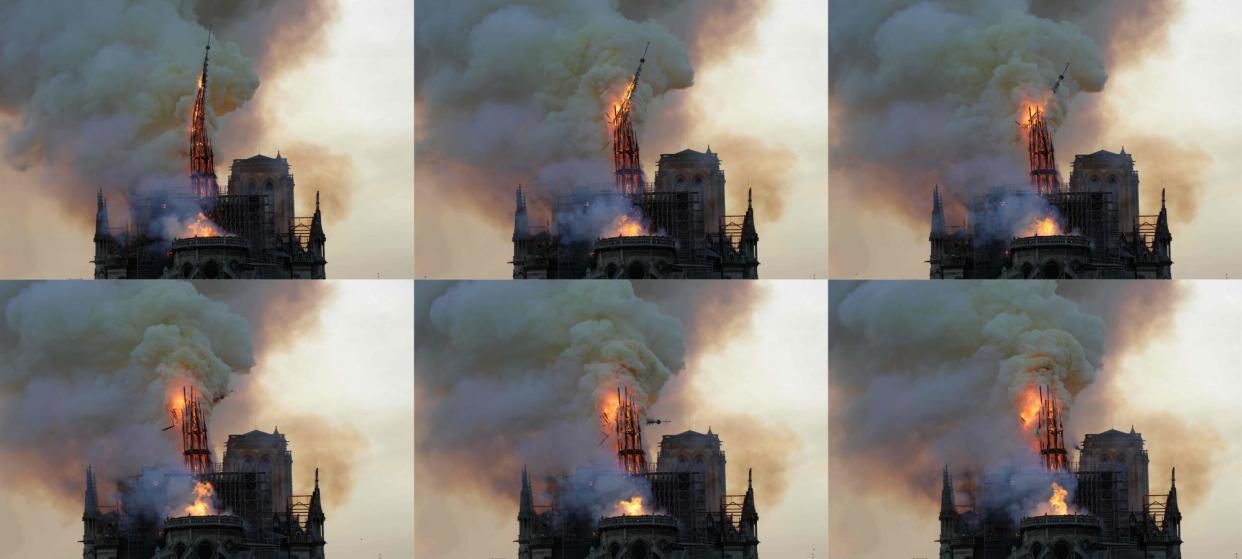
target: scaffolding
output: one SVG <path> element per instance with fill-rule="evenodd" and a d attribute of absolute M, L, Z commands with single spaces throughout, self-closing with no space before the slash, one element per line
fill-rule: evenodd
<path fill-rule="evenodd" d="M 1077 470 L 1076 475 L 1078 486 L 1073 499 L 1075 504 L 1089 512 L 1100 520 L 1103 529 L 1102 540 L 1108 542 L 1130 543 L 1132 539 L 1128 528 L 1129 516 L 1134 511 L 1128 511 L 1128 495 L 1127 474 L 1123 471 L 1109 471 Z"/>

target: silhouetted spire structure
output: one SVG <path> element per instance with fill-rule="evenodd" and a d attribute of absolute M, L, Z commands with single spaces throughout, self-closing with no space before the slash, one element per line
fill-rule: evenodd
<path fill-rule="evenodd" d="M 93 516 L 98 514 L 99 505 L 98 502 L 97 489 L 92 467 L 88 465 L 86 473 L 86 481 L 84 516 Z"/>
<path fill-rule="evenodd" d="M 513 240 L 518 240 L 523 239 L 529 236 L 530 230 L 525 197 L 521 186 L 519 183 L 515 195 L 515 222 L 513 236 Z"/>
<path fill-rule="evenodd" d="M 743 536 L 751 540 L 757 541 L 757 526 L 758 516 L 755 503 L 755 499 L 753 487 L 753 470 L 748 468 L 748 486 L 747 491 L 744 497 L 741 516 L 741 529 Z"/>
<path fill-rule="evenodd" d="M 208 68 L 210 44 L 210 30 L 195 102 L 193 106 L 190 141 L 190 154 L 191 195 L 201 199 L 215 197 L 219 194 L 214 165 L 214 156 L 210 140 L 206 130 L 205 115 L 207 106 L 206 101 L 208 86 Z"/>
<path fill-rule="evenodd" d="M 933 187 L 933 200 L 931 234 L 933 238 L 943 237 L 945 233 L 945 224 L 943 206 L 938 184 Z"/>
<path fill-rule="evenodd" d="M 1180 522 L 1182 518 L 1177 500 L 1176 479 L 1176 470 L 1174 466 L 1171 475 L 1171 485 L 1168 496 L 1164 517 L 1164 530 L 1171 536 L 1180 540 Z"/>

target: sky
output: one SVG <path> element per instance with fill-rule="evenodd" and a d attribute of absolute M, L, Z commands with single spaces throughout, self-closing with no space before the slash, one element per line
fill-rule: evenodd
<path fill-rule="evenodd" d="M 277 428 L 288 437 L 294 463 L 294 494 L 309 494 L 313 486 L 312 466 L 321 466 L 322 489 L 338 482 L 344 470 L 329 463 L 334 459 L 348 463 L 352 482 L 346 496 L 323 489 L 329 555 L 345 557 L 412 557 L 413 543 L 409 528 L 413 521 L 413 383 L 412 325 L 413 293 L 408 281 L 332 282 L 318 292 L 327 296 L 318 309 L 298 319 L 298 324 L 278 326 L 299 333 L 275 347 L 256 346 L 258 361 L 249 374 L 235 377 L 234 392 L 213 411 L 209 427 L 210 443 L 219 452 L 227 435 L 258 429 L 267 432 Z M 28 485 L 6 485 L 0 493 L 0 536 L 6 543 L 0 557 L 81 557 L 82 503 L 51 499 L 44 488 Z M 230 283 L 232 289 L 306 290 L 308 285 L 290 282 L 276 288 L 258 281 Z M 310 456 L 311 447 L 349 449 L 348 457 Z M 256 411 L 237 414 L 240 407 Z M 239 406 L 239 399 L 255 405 Z"/>
<path fill-rule="evenodd" d="M 1174 278 L 1219 279 L 1242 276 L 1242 252 L 1222 249 L 1235 237 L 1237 209 L 1242 208 L 1242 192 L 1235 187 L 1239 166 L 1237 155 L 1242 148 L 1236 131 L 1242 112 L 1235 100 L 1242 92 L 1242 80 L 1234 73 L 1221 71 L 1221 61 L 1236 60 L 1240 53 L 1235 29 L 1228 24 L 1241 9 L 1236 3 L 1220 0 L 1186 1 L 1171 27 L 1167 46 L 1117 71 L 1112 70 L 1103 92 L 1079 97 L 1098 97 L 1103 113 L 1109 115 L 1098 143 L 1087 145 L 1057 144 L 1058 166 L 1066 176 L 1073 155 L 1104 149 L 1117 152 L 1140 132 L 1173 138 L 1204 150 L 1211 162 L 1204 174 L 1197 212 L 1189 221 L 1183 207 L 1170 206 Z M 879 279 L 926 278 L 929 221 L 911 223 L 883 207 L 860 207 L 856 201 L 835 198 L 830 210 L 829 251 L 831 277 Z M 1160 153 L 1136 156 L 1136 165 L 1141 179 L 1158 171 Z M 1158 207 L 1158 200 L 1142 199 L 1143 214 Z M 1071 126 L 1075 117 L 1072 107 L 1066 119 Z M 927 205 L 930 214 L 930 193 Z"/>
<path fill-rule="evenodd" d="M 1151 493 L 1167 493 L 1170 466 L 1210 464 L 1212 479 L 1195 479 L 1181 466 L 1178 473 L 1179 505 L 1184 517 L 1182 522 L 1183 552 L 1185 556 L 1230 557 L 1242 550 L 1242 537 L 1236 529 L 1237 510 L 1242 504 L 1242 445 L 1234 434 L 1242 430 L 1242 417 L 1237 412 L 1237 403 L 1242 396 L 1242 384 L 1235 370 L 1242 353 L 1235 339 L 1242 324 L 1242 284 L 1223 281 L 1186 281 L 1164 287 L 1165 292 L 1154 297 L 1171 297 L 1174 289 L 1181 293 L 1170 313 L 1139 311 L 1138 320 L 1106 324 L 1110 330 L 1148 329 L 1144 343 L 1133 344 L 1121 355 L 1105 354 L 1095 384 L 1108 392 L 1092 396 L 1114 402 L 1110 417 L 1067 423 L 1067 430 L 1082 433 L 1099 433 L 1113 428 L 1128 432 L 1131 427 L 1143 435 L 1150 458 L 1149 475 Z M 882 495 L 858 490 L 845 472 L 829 480 L 833 515 L 849 515 L 850 523 L 837 522 L 829 537 L 862 552 L 861 558 L 934 557 L 939 530 L 937 494 L 940 486 L 939 471 L 928 472 L 926 500 L 902 498 L 897 490 Z M 1111 289 L 1106 283 L 1074 286 L 1081 293 Z M 1206 460 L 1196 460 L 1186 455 L 1206 453 Z M 1189 491 L 1186 484 L 1197 484 L 1197 490 Z M 1158 323 L 1141 324 L 1148 317 Z"/>
<path fill-rule="evenodd" d="M 217 136 L 222 136 L 233 123 L 243 123 L 261 114 L 268 126 L 255 142 L 266 156 L 275 156 L 277 151 L 298 142 L 315 142 L 352 158 L 352 189 L 347 208 L 324 206 L 328 278 L 409 278 L 413 269 L 413 191 L 413 105 L 413 4 L 407 0 L 378 0 L 366 2 L 340 2 L 319 53 L 305 61 L 303 67 L 281 73 L 277 79 L 258 76 L 262 82 L 254 98 L 240 110 L 219 118 Z M 38 174 L 20 172 L 7 164 L 0 164 L 0 181 L 7 199 L 0 211 L 0 277 L 41 279 L 86 278 L 92 277 L 94 197 L 79 206 L 82 211 L 70 213 L 43 194 Z M 231 159 L 251 157 L 255 153 L 237 153 L 227 143 L 214 142 L 218 177 L 223 187 Z M 328 187 L 308 180 L 318 162 L 291 158 L 298 191 Z M 314 209 L 299 203 L 297 215 L 310 215 Z M 0 113 L 0 125 L 19 116 Z"/>
<path fill-rule="evenodd" d="M 662 398 L 684 401 L 684 417 L 660 417 L 671 420 L 671 426 L 650 426 L 643 428 L 649 457 L 653 453 L 660 435 L 679 433 L 688 429 L 705 432 L 714 425 L 729 460 L 728 493 L 744 493 L 744 479 L 738 478 L 746 464 L 735 464 L 749 441 L 719 424 L 725 414 L 744 412 L 759 422 L 792 431 L 791 454 L 787 456 L 789 485 L 779 502 L 760 491 L 756 492 L 761 555 L 775 557 L 809 557 L 814 549 L 817 557 L 825 556 L 827 514 L 827 428 L 826 327 L 827 295 L 822 282 L 804 281 L 762 281 L 749 316 L 731 329 L 727 343 L 714 343 L 709 350 L 686 357 L 686 368 L 662 392 Z M 420 537 L 419 557 L 510 557 L 516 552 L 518 476 L 514 471 L 512 501 L 501 508 L 485 496 L 486 491 L 436 490 L 416 492 L 417 526 L 430 526 L 432 521 L 469 529 L 470 537 Z M 661 415 L 659 402 L 649 412 L 654 418 Z M 762 467 L 754 470 L 756 480 L 765 474 Z M 766 437 L 760 432 L 749 436 Z"/>
<path fill-rule="evenodd" d="M 739 184 L 755 186 L 757 228 L 760 238 L 760 277 L 788 279 L 824 278 L 827 272 L 826 252 L 827 164 L 827 43 L 827 4 L 818 0 L 779 0 L 771 3 L 759 16 L 753 44 L 736 46 L 724 58 L 695 69 L 694 86 L 668 96 L 685 99 L 691 112 L 701 115 L 690 128 L 666 137 L 653 137 L 640 126 L 637 130 L 645 171 L 652 178 L 659 153 L 675 153 L 687 148 L 703 151 L 726 134 L 742 134 L 791 151 L 793 158 L 787 176 L 792 185 L 765 185 L 762 178 L 742 176 L 730 164 L 748 156 L 744 153 L 719 152 L 730 192 Z M 511 278 L 512 220 L 498 222 L 451 202 L 461 186 L 416 179 L 416 277 L 438 279 Z M 780 218 L 763 212 L 764 187 L 784 189 L 784 209 Z M 745 199 L 735 195 L 726 200 L 729 214 L 743 214 Z M 504 198 L 505 212 L 511 214 L 512 196 Z"/>

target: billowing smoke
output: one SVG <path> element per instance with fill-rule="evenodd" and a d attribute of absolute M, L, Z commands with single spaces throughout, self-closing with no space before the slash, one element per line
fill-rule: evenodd
<path fill-rule="evenodd" d="M 250 326 L 244 318 L 199 293 L 189 283 L 171 282 L 52 282 L 16 287 L 3 298 L 4 320 L 0 335 L 0 450 L 11 480 L 31 479 L 57 497 L 80 499 L 83 487 L 83 464 L 94 464 L 102 499 L 109 495 L 108 483 L 160 463 L 173 468 L 181 462 L 178 430 L 162 430 L 173 422 L 168 410 L 182 386 L 196 387 L 207 415 L 218 401 L 228 396 L 233 376 L 247 372 L 256 362 Z"/>
<path fill-rule="evenodd" d="M 958 222 L 970 197 L 992 187 L 1028 184 L 1024 137 L 1017 121 L 1025 122 L 1027 106 L 1043 105 L 1055 140 L 1064 147 L 1071 139 L 1056 134 L 1067 118 L 1075 120 L 1075 134 L 1095 150 L 1103 123 L 1098 107 L 1079 94 L 1102 92 L 1111 70 L 1138 58 L 1146 49 L 1136 48 L 1135 29 L 1142 29 L 1143 46 L 1161 45 L 1175 2 L 1165 1 L 1137 7 L 1131 2 L 1076 3 L 1038 0 L 853 2 L 831 0 L 830 29 L 831 190 L 925 224 L 932 184 L 941 184 L 951 221 Z M 1055 95 L 1051 91 L 1067 62 L 1069 67 Z M 1062 148 L 1060 164 L 1068 157 Z"/>
<path fill-rule="evenodd" d="M 171 2 L 160 0 L 106 0 L 84 4 L 70 0 L 22 1 L 0 4 L 0 101 L 0 140 L 4 162 L 33 176 L 31 182 L 86 224 L 90 223 L 95 189 L 103 189 L 110 202 L 115 223 L 122 223 L 127 202 L 133 194 L 188 191 L 188 127 L 209 28 L 213 27 L 207 116 L 209 132 L 216 140 L 217 164 L 225 151 L 248 149 L 262 135 L 261 118 L 241 119 L 223 142 L 216 133 L 220 118 L 243 108 L 255 95 L 261 81 L 296 66 L 323 41 L 323 29 L 337 10 L 326 0 L 242 0 Z M 318 162 L 305 160 L 302 168 L 310 172 Z M 223 184 L 228 170 L 216 168 Z M 339 171 L 340 161 L 328 161 Z"/>
<path fill-rule="evenodd" d="M 651 43 L 635 98 L 633 118 L 642 144 L 647 125 L 665 130 L 685 128 L 683 98 L 671 94 L 693 86 L 693 66 L 724 55 L 733 46 L 744 43 L 764 2 L 753 0 L 670 2 L 634 0 L 591 0 L 569 3 L 552 0 L 530 0 L 503 4 L 475 0 L 455 2 L 422 2 L 416 7 L 416 108 L 419 125 L 417 142 L 419 182 L 430 187 L 444 182 L 445 196 L 495 220 L 511 219 L 513 189 L 518 182 L 532 186 L 537 202 L 546 200 L 540 192 L 564 192 L 563 187 L 612 183 L 610 136 L 605 117 L 630 80 L 647 43 Z M 533 210 L 537 216 L 546 215 L 548 207 L 541 202 Z M 645 151 L 644 162 L 655 159 L 650 151 Z"/>
<path fill-rule="evenodd" d="M 558 206 L 555 218 L 558 234 L 562 243 L 577 241 L 593 241 L 600 238 L 613 237 L 622 234 L 629 236 L 645 234 L 649 225 L 640 207 L 633 204 L 629 197 L 611 194 L 600 194 L 583 199 L 581 203 Z"/>
<path fill-rule="evenodd" d="M 663 385 L 684 366 L 684 346 L 681 324 L 651 303 L 637 298 L 628 282 L 560 282 L 514 283 L 486 282 L 455 284 L 438 293 L 420 292 L 416 347 L 416 450 L 440 486 L 481 489 L 510 503 L 516 494 L 517 474 L 525 464 L 535 476 L 567 474 L 589 464 L 611 468 L 615 463 L 614 443 L 600 414 L 614 414 L 602 404 L 619 387 L 627 387 L 636 406 L 646 409 L 658 402 Z"/>
<path fill-rule="evenodd" d="M 974 486 L 993 480 L 1003 481 L 990 491 L 993 509 L 1007 509 L 1012 514 L 1030 514 L 1034 505 L 1050 498 L 1050 480 L 1072 490 L 1072 479 L 1042 474 L 1036 439 L 1037 386 L 1055 397 L 1067 428 L 1066 445 L 1076 439 L 1074 413 L 1076 397 L 1092 383 L 1106 343 L 1104 322 L 1059 294 L 1052 282 L 884 283 L 834 284 L 829 288 L 832 313 L 830 325 L 831 447 L 835 461 L 850 468 L 853 482 L 880 493 L 891 491 L 930 499 L 938 488 L 932 474 L 947 465 L 953 472 L 974 479 Z M 971 484 L 959 478 L 960 503 L 972 494 Z"/>

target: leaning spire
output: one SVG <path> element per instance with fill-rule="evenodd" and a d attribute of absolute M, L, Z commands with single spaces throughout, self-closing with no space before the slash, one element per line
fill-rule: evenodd
<path fill-rule="evenodd" d="M 211 32 L 209 32 L 195 103 L 193 107 L 190 140 L 190 154 L 191 194 L 199 199 L 216 197 L 218 189 L 214 166 L 214 156 L 209 136 L 207 134 L 205 119 L 208 84 L 208 70 Z"/>

